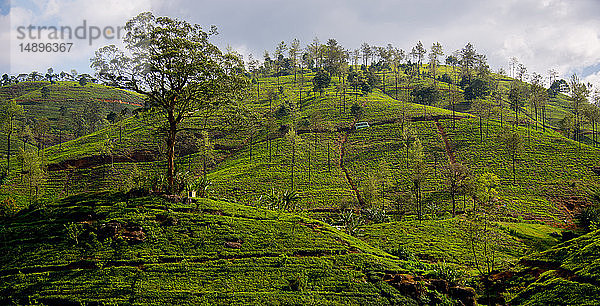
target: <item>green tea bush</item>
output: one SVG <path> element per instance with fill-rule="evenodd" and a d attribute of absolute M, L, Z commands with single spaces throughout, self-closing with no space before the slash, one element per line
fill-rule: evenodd
<path fill-rule="evenodd" d="M 4 218 L 8 218 L 12 217 L 18 213 L 20 209 L 19 208 L 16 203 L 14 199 L 10 197 L 8 197 L 1 201 L 0 202 L 0 217 Z"/>
<path fill-rule="evenodd" d="M 413 261 L 417 260 L 415 254 L 413 253 L 404 246 L 400 245 L 396 248 L 387 251 L 391 254 L 397 256 L 400 260 Z"/>
<path fill-rule="evenodd" d="M 81 224 L 72 222 L 64 225 L 65 229 L 65 233 L 69 241 L 71 241 L 74 245 L 78 245 L 79 243 L 79 237 L 83 232 L 83 227 Z"/>
<path fill-rule="evenodd" d="M 376 208 L 371 208 L 369 209 L 363 209 L 362 212 L 363 216 L 374 223 L 382 223 L 389 222 L 389 216 L 387 215 L 385 210 Z"/>
<path fill-rule="evenodd" d="M 451 284 L 457 285 L 465 279 L 467 275 L 465 272 L 445 262 L 439 262 L 431 265 L 431 269 L 426 274 L 427 277 L 441 279 L 445 280 Z"/>
<path fill-rule="evenodd" d="M 600 208 L 595 206 L 589 206 L 582 209 L 575 217 L 578 226 L 588 232 L 592 231 L 598 228 L 598 224 L 600 224 Z"/>

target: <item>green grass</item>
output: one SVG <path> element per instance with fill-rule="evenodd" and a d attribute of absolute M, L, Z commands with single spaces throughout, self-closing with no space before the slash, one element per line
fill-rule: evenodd
<path fill-rule="evenodd" d="M 530 223 L 500 222 L 501 228 L 513 236 L 520 238 L 525 244 L 532 246 L 534 251 L 543 251 L 548 249 L 559 243 L 559 240 L 551 234 L 556 234 L 561 231 L 553 227 L 542 224 Z"/>

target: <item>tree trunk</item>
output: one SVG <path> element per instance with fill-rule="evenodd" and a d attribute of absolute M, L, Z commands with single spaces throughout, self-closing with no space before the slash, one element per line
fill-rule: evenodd
<path fill-rule="evenodd" d="M 503 128 L 503 113 L 502 102 L 500 102 L 500 118 L 501 128 Z"/>
<path fill-rule="evenodd" d="M 396 100 L 398 100 L 398 72 L 396 72 L 395 79 L 395 92 Z"/>
<path fill-rule="evenodd" d="M 294 175 L 295 157 L 295 140 L 294 143 L 292 145 L 292 155 L 291 172 L 291 190 L 294 190 Z"/>
<path fill-rule="evenodd" d="M 534 105 L 535 119 L 535 128 L 537 132 L 538 129 L 538 112 L 537 105 Z"/>
<path fill-rule="evenodd" d="M 177 124 L 174 117 L 172 112 L 168 114 L 169 128 L 167 139 L 167 149 L 168 169 L 167 173 L 168 177 L 168 190 L 171 195 L 174 191 L 174 179 L 175 171 L 174 167 L 175 149 L 175 140 L 177 129 Z"/>
<path fill-rule="evenodd" d="M 9 131 L 7 133 L 8 142 L 7 143 L 7 172 L 9 175 L 10 171 L 10 164 L 11 146 L 11 142 L 12 126 Z"/>
<path fill-rule="evenodd" d="M 479 126 L 480 138 L 480 142 L 484 141 L 483 140 L 482 131 L 482 118 L 480 114 L 479 117 Z"/>
<path fill-rule="evenodd" d="M 382 77 L 383 81 L 382 83 L 383 85 L 383 93 L 386 94 L 385 89 L 385 71 L 383 71 L 383 79 Z"/>
<path fill-rule="evenodd" d="M 453 191 L 451 192 L 452 202 L 452 213 L 453 217 L 456 216 L 456 209 L 455 192 Z M 452 188 L 454 189 L 455 187 L 453 186 Z"/>
<path fill-rule="evenodd" d="M 203 170 L 204 184 L 207 184 L 206 177 L 207 179 L 207 169 L 206 156 L 206 152 L 204 152 L 203 157 Z"/>
<path fill-rule="evenodd" d="M 454 96 L 451 97 L 451 98 L 453 118 L 453 130 L 457 129 L 456 128 L 455 126 L 456 120 L 455 109 L 455 105 Z"/>
<path fill-rule="evenodd" d="M 513 178 L 513 184 L 516 184 L 516 166 L 515 168 L 516 161 L 516 157 L 514 153 L 513 152 L 512 162 Z"/>

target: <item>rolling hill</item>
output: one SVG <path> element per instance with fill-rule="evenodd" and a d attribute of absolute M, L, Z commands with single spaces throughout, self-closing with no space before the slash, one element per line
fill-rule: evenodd
<path fill-rule="evenodd" d="M 515 114 L 504 100 L 503 120 L 496 116 L 481 118 L 469 108 L 469 101 L 459 100 L 460 110 L 453 114 L 448 94 L 462 95 L 462 88 L 438 81 L 442 99 L 435 105 L 413 104 L 409 91 L 417 86 L 433 84 L 428 76 L 402 81 L 397 91 L 393 72 L 378 72 L 387 81 L 368 93 L 356 92 L 335 77 L 323 93 L 312 93 L 311 74 L 259 78 L 261 96 L 255 85 L 249 98 L 235 108 L 223 107 L 210 114 L 199 113 L 188 122 L 177 147 L 177 167 L 182 176 L 196 182 L 206 175 L 208 199 L 194 199 L 192 203 L 173 203 L 175 198 L 160 196 L 160 185 L 166 165 L 156 117 L 151 113 L 139 113 L 86 135 L 43 150 L 47 172 L 38 207 L 31 204 L 31 189 L 18 171 L 13 171 L 0 191 L 1 196 L 14 199 L 21 211 L 2 227 L 4 248 L 17 242 L 24 246 L 5 258 L 0 273 L 4 284 L 0 291 L 5 301 L 55 303 L 80 302 L 147 303 L 153 301 L 176 304 L 184 300 L 210 304 L 222 298 L 231 303 L 275 303 L 426 304 L 461 298 L 457 290 L 472 298 L 463 285 L 473 285 L 481 295 L 486 291 L 478 276 L 478 254 L 471 252 L 473 239 L 465 236 L 476 215 L 488 215 L 489 235 L 495 240 L 495 272 L 512 268 L 527 258 L 536 258 L 567 247 L 560 245 L 561 230 L 574 228 L 574 216 L 584 207 L 595 205 L 599 176 L 593 172 L 600 162 L 600 152 L 591 141 L 575 142 L 557 131 L 561 119 L 570 108 L 564 95 L 549 103 L 546 128 L 529 120 L 514 122 Z M 466 190 L 456 195 L 455 216 L 446 172 L 449 163 L 462 163 L 473 181 L 489 173 L 498 177 L 493 197 L 484 205 L 478 193 Z M 537 279 L 530 285 L 515 286 L 502 297 L 523 305 L 535 298 L 536 286 L 552 286 L 556 281 L 549 271 L 549 278 Z M 15 97 L 28 97 L 32 103 L 27 112 L 53 115 L 55 110 L 46 101 L 35 104 L 43 84 L 29 84 L 29 89 L 14 88 Z M 413 186 L 416 161 L 412 153 L 419 142 L 423 149 L 422 199 L 423 217 L 418 219 Z M 511 130 L 522 140 L 513 171 L 510 153 L 502 138 Z M 118 96 L 117 90 L 92 86 L 93 91 L 82 95 L 92 100 Z M 283 209 L 280 198 L 294 190 L 300 199 L 292 209 Z M 60 91 L 75 90 L 78 85 L 59 83 Z M 493 74 L 505 88 L 512 79 Z M 156 192 L 146 197 L 131 194 L 139 190 Z M 355 129 L 356 122 L 369 122 L 369 128 Z M 523 119 L 529 110 L 524 106 L 518 115 Z M 133 105 L 138 97 L 125 94 Z M 68 289 L 56 292 L 57 285 Z"/>

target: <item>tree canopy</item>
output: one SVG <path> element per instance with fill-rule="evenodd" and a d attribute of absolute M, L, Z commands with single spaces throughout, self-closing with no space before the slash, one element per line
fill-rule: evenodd
<path fill-rule="evenodd" d="M 173 188 L 174 170 L 174 150 L 176 135 L 182 122 L 198 111 L 236 100 L 242 93 L 248 82 L 243 74 L 244 68 L 241 59 L 234 53 L 222 53 L 219 48 L 210 42 L 209 38 L 217 33 L 216 27 L 212 27 L 208 33 L 203 31 L 199 25 L 192 25 L 185 21 L 166 17 L 156 17 L 147 11 L 126 22 L 124 44 L 133 56 L 130 57 L 113 45 L 103 47 L 96 52 L 91 65 L 97 72 L 100 79 L 110 84 L 131 89 L 146 96 L 148 103 L 148 108 L 163 116 L 164 122 L 163 130 L 166 135 L 169 189 Z"/>

